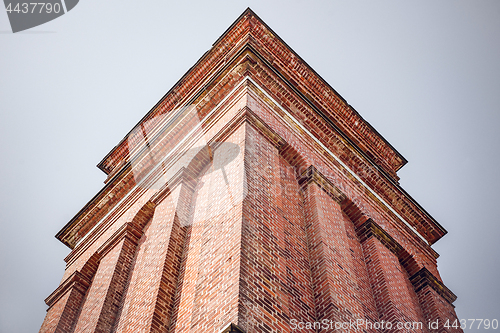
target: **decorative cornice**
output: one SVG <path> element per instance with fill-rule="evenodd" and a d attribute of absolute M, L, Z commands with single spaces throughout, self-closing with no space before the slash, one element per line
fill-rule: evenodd
<path fill-rule="evenodd" d="M 112 206 L 103 201 L 105 199 L 109 201 L 117 201 L 113 191 L 113 186 L 117 186 L 121 188 L 128 185 L 119 185 L 118 182 L 124 182 L 126 179 L 122 177 L 118 179 L 110 181 L 103 190 L 102 196 L 104 199 L 99 198 L 91 200 L 82 211 L 76 216 L 55 236 L 71 247 L 75 246 L 75 242 L 69 241 L 72 237 L 76 239 L 82 238 L 81 232 L 88 233 L 84 230 L 78 231 L 85 224 L 91 224 L 84 220 L 88 217 L 94 220 L 98 220 L 97 216 L 102 213 L 92 211 L 100 210 L 99 207 L 103 207 L 108 210 L 107 206 Z M 282 152 L 288 149 L 290 146 L 277 134 L 262 120 L 255 116 L 250 108 L 246 107 L 244 112 L 248 113 L 247 120 L 262 133 Z M 438 234 L 434 235 L 424 234 L 431 243 L 436 240 L 439 235 L 440 230 L 445 230 L 431 218 L 431 225 L 426 219 L 422 218 L 422 220 L 418 220 L 416 221 L 410 220 L 411 226 L 416 228 L 420 232 L 430 230 L 429 232 L 434 232 L 435 229 Z M 233 90 L 229 91 L 227 87 L 225 87 L 226 91 L 222 94 L 218 91 L 209 91 L 210 95 L 214 94 L 218 94 L 218 98 L 225 96 L 220 103 L 223 104 L 227 96 L 240 94 L 233 92 L 243 87 L 252 91 L 255 86 L 255 83 L 247 84 L 252 80 L 243 78 Z M 237 63 L 242 64 L 247 64 L 256 60 L 251 57 L 251 54 L 241 54 L 242 60 Z M 409 215 L 415 208 L 407 205 L 403 205 L 404 209 L 411 212 L 403 216 L 407 217 L 409 216 L 418 217 L 422 216 L 418 212 L 418 206 L 417 209 L 417 214 Z M 391 186 L 387 195 L 390 195 L 395 192 Z M 227 129 L 234 125 L 229 123 L 224 126 Z M 384 188 L 380 189 L 377 188 L 377 191 L 387 191 Z M 404 221 L 404 218 L 399 217 L 395 212 L 395 215 Z M 403 200 L 402 203 L 406 204 L 407 200 Z M 387 193 L 380 194 L 384 197 Z M 130 166 L 126 169 L 130 172 Z M 434 227 L 434 223 L 436 223 L 437 229 Z M 215 117 L 215 112 L 214 114 L 210 117 Z M 297 163 L 301 163 L 305 161 L 300 161 Z M 390 211 L 391 207 L 387 206 Z M 368 186 L 367 190 L 371 190 Z M 111 193 L 106 193 L 107 190 Z M 85 227 L 86 229 L 90 230 L 89 228 Z M 211 119 L 207 121 L 212 121 Z M 296 161 L 291 161 L 295 163 Z"/>
<path fill-rule="evenodd" d="M 422 289 L 427 286 L 431 287 L 434 290 L 441 296 L 451 305 L 458 297 L 440 281 L 425 267 L 424 267 L 416 273 L 410 277 L 410 280 L 413 285 L 416 292 L 418 292 Z"/>
<path fill-rule="evenodd" d="M 368 156 L 376 156 L 375 160 L 394 177 L 396 170 L 406 163 L 405 159 L 323 79 L 298 55 L 268 26 L 251 10 L 247 9 L 213 45 L 212 49 L 205 53 L 202 57 L 146 115 L 137 125 L 152 119 L 158 114 L 167 112 L 191 95 L 210 80 L 210 76 L 218 74 L 243 49 L 249 47 L 268 61 L 272 62 L 286 81 L 292 82 L 294 87 L 308 100 L 315 105 L 315 110 L 325 115 L 325 120 L 334 121 L 330 125 L 337 127 L 341 133 L 347 133 L 349 138 L 353 140 L 353 145 L 361 147 L 362 151 L 369 152 Z M 109 174 L 135 147 L 129 147 L 129 143 L 124 139 L 99 163 L 98 167 Z M 253 57 L 249 61 L 256 61 Z"/>
<path fill-rule="evenodd" d="M 214 91 L 218 81 L 234 68 L 241 67 L 241 75 L 247 75 L 258 62 L 268 67 L 274 73 L 272 79 L 285 81 L 284 89 L 291 91 L 311 107 L 307 111 L 317 119 L 309 120 L 333 128 L 360 155 L 359 162 L 363 164 L 367 161 L 374 164 L 366 167 L 375 172 L 376 178 L 372 177 L 366 181 L 376 180 L 375 184 L 369 183 L 388 203 L 394 195 L 405 197 L 403 201 L 393 202 L 398 212 L 407 211 L 403 219 L 408 219 L 411 224 L 431 245 L 446 233 L 446 230 L 441 226 L 397 184 L 396 170 L 407 161 L 330 86 L 309 66 L 254 13 L 248 8 L 202 57 L 146 115 L 134 128 L 150 120 L 153 127 L 156 116 L 166 114 L 195 100 L 199 101 L 209 98 L 208 104 L 214 104 L 210 99 L 221 92 Z M 138 147 L 132 145 L 133 140 L 127 140 L 128 135 L 98 164 L 102 170 L 111 175 L 122 175 L 122 170 L 130 167 L 128 159 L 137 152 Z M 63 238 L 66 227 L 56 236 L 69 246 L 75 246 Z M 225 84 L 217 89 L 229 89 L 230 84 Z M 102 194 L 94 200 L 108 200 Z M 85 206 L 81 213 L 85 214 L 90 207 Z M 75 223 L 75 217 L 67 225 Z M 329 133 L 323 133 L 327 138 Z M 115 182 L 114 176 L 110 181 Z"/>

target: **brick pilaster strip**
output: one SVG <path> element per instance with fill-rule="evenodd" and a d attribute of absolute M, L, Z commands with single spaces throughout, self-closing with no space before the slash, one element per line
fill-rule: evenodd
<path fill-rule="evenodd" d="M 75 332 L 111 332 L 117 316 L 122 297 L 125 291 L 129 275 L 137 245 L 136 238 L 133 232 L 129 232 L 130 224 L 127 224 L 125 228 L 113 238 L 113 241 L 109 242 L 103 246 L 102 251 L 103 255 L 88 291 L 75 327 Z"/>

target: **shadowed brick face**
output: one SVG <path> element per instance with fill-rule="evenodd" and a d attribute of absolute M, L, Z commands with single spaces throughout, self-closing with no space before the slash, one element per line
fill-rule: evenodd
<path fill-rule="evenodd" d="M 49 307 L 40 332 L 249 332 L 334 332 L 335 324 L 354 323 L 359 325 L 335 329 L 343 332 L 462 332 L 444 325 L 457 319 L 452 303 L 457 298 L 443 283 L 437 269 L 438 254 L 430 247 L 447 232 L 398 185 L 397 172 L 407 161 L 269 28 L 251 10 L 247 10 L 197 63 L 98 165 L 108 176 L 102 190 L 57 234 L 57 238 L 71 248 L 61 285 L 45 300 Z M 383 329 L 378 326 L 382 322 L 394 325 Z M 430 328 L 429 323 L 438 323 L 438 329 Z"/>

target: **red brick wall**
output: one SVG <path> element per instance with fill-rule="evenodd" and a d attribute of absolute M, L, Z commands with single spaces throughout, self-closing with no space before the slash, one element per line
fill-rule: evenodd
<path fill-rule="evenodd" d="M 188 221 L 186 237 L 176 295 L 176 302 L 170 327 L 170 332 L 216 332 L 229 322 L 236 322 L 238 317 L 238 295 L 240 274 L 241 238 L 241 201 L 244 191 L 243 153 L 244 149 L 244 128 L 240 127 L 225 141 L 238 146 L 240 150 L 240 154 L 222 169 L 210 165 L 199 175 L 192 199 L 191 210 Z M 216 157 L 221 158 L 216 150 Z"/>
<path fill-rule="evenodd" d="M 312 292 L 309 261 L 302 206 L 297 183 L 294 178 L 294 171 L 279 154 L 278 149 L 252 127 L 247 125 L 245 152 L 245 169 L 248 192 L 243 207 L 242 254 L 241 289 L 240 293 L 241 311 L 238 324 L 248 332 L 290 332 L 290 319 L 299 319 L 303 321 L 314 321 L 315 316 L 314 301 Z"/>
<path fill-rule="evenodd" d="M 222 148 L 212 151 L 214 162 L 202 157 L 191 165 L 198 174 L 181 173 L 176 183 L 159 195 L 151 195 L 157 190 L 146 191 L 105 231 L 88 246 L 83 243 L 69 257 L 69 264 L 66 275 L 84 273 L 91 286 L 87 289 L 68 289 L 51 306 L 41 331 L 46 332 L 127 332 L 131 331 L 166 332 L 217 332 L 231 321 L 247 332 L 293 332 L 293 322 L 317 322 L 324 319 L 335 322 L 357 321 L 425 322 L 438 319 L 455 318 L 450 296 L 437 293 L 433 286 L 441 283 L 432 260 L 422 261 L 406 250 L 405 245 L 413 252 L 416 245 L 395 230 L 382 214 L 367 201 L 359 206 L 348 199 L 335 185 L 344 175 L 329 176 L 336 171 L 330 168 L 328 177 L 311 168 L 306 176 L 300 176 L 302 165 L 309 163 L 301 155 L 309 146 L 295 148 L 273 134 L 272 130 L 238 103 L 227 111 L 226 120 L 233 125 L 228 128 L 218 124 L 214 133 L 228 132 L 223 141 L 237 146 L 240 152 L 233 158 Z M 309 157 L 320 164 L 321 158 L 311 151 Z M 357 189 L 345 179 L 341 188 L 351 186 L 351 192 Z M 274 128 L 283 131 L 287 129 L 275 121 Z M 221 168 L 216 166 L 218 161 L 229 161 Z M 300 332 L 315 332 L 314 328 L 304 329 Z M 374 220 L 367 219 L 366 214 L 376 216 Z M 426 326 L 415 331 L 428 332 Z"/>
<path fill-rule="evenodd" d="M 339 322 L 346 322 L 362 319 L 374 321 L 378 320 L 371 288 L 369 284 L 367 272 L 361 248 L 352 224 L 348 217 L 342 212 L 340 204 L 333 199 L 315 184 L 311 182 L 306 189 L 306 206 L 311 258 L 311 265 L 313 269 L 313 284 L 315 288 L 317 320 L 327 319 Z"/>
<path fill-rule="evenodd" d="M 164 200 L 155 208 L 154 216 L 145 229 L 139 243 L 128 287 L 122 307 L 118 323 L 116 325 L 116 332 L 139 332 L 143 331 L 152 332 L 163 332 L 168 326 L 174 300 L 180 261 L 180 257 L 186 231 L 180 225 L 179 221 L 176 217 L 176 207 L 179 203 L 183 188 L 179 186 Z"/>
<path fill-rule="evenodd" d="M 440 333 L 445 332 L 462 332 L 462 329 L 456 327 L 460 325 L 452 304 L 448 301 L 433 288 L 429 285 L 429 281 L 421 281 L 414 284 L 417 292 L 418 298 L 425 317 L 428 322 L 438 322 L 438 328 L 429 330 L 431 333 L 438 332 Z M 453 325 L 455 325 L 454 329 Z"/>
<path fill-rule="evenodd" d="M 72 283 L 71 287 L 49 308 L 46 317 L 40 330 L 40 333 L 51 332 L 63 333 L 72 331 L 73 328 L 80 310 L 81 304 L 83 300 L 87 286 L 82 286 L 78 281 Z"/>
<path fill-rule="evenodd" d="M 376 238 L 373 236 L 363 242 L 363 249 L 373 290 L 380 320 L 389 321 L 395 325 L 398 322 L 402 323 L 409 322 L 425 322 L 418 303 L 413 289 L 408 280 L 406 272 L 399 262 L 396 256 Z M 424 332 L 427 330 L 415 330 L 417 332 Z M 408 331 L 413 333 L 413 329 Z M 398 330 L 394 329 L 395 333 Z"/>
<path fill-rule="evenodd" d="M 438 228 L 428 230 L 429 221 L 415 213 L 415 204 L 398 195 L 398 190 L 322 120 L 263 61 L 240 56 L 179 116 L 177 126 L 165 124 L 167 129 L 149 144 L 148 151 L 140 151 L 142 136 L 135 132 L 130 144 L 135 147 L 126 158 L 135 161 L 128 166 L 123 159 L 110 158 L 110 176 L 106 190 L 82 212 L 77 223 L 69 228 L 60 239 L 75 247 L 67 258 L 67 268 L 60 286 L 46 301 L 50 307 L 40 332 L 218 332 L 229 323 L 235 323 L 247 332 L 292 332 L 296 322 L 313 323 L 323 320 L 338 322 L 357 321 L 424 322 L 424 328 L 414 330 L 427 332 L 426 321 L 456 319 L 452 304 L 455 297 L 442 283 L 436 264 L 437 254 L 396 215 L 396 210 L 429 239 L 438 239 Z M 191 162 L 183 165 L 174 160 L 194 147 L 203 147 Z M 150 186 L 162 176 L 168 182 L 160 188 Z M 213 115 L 192 132 L 202 119 L 213 110 Z M 316 332 L 318 327 L 300 328 L 299 332 Z M 312 136 L 290 119 L 290 115 L 311 132 Z M 178 102 L 196 93 L 175 96 Z M 224 143 L 237 150 L 236 156 L 226 149 Z M 172 152 L 170 159 L 160 164 L 160 159 Z M 260 88 L 246 79 L 250 75 Z M 279 107 L 261 88 L 279 102 Z M 364 327 L 368 333 L 378 330 Z M 390 203 L 392 210 L 380 198 Z"/>
<path fill-rule="evenodd" d="M 127 238 L 123 238 L 119 243 L 108 252 L 100 262 L 99 267 L 86 296 L 82 309 L 75 328 L 75 332 L 110 332 L 113 328 L 122 299 L 122 296 L 127 284 L 128 277 L 135 251 L 136 244 Z"/>

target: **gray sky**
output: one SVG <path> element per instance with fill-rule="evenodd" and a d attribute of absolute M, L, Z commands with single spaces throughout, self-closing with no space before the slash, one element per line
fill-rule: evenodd
<path fill-rule="evenodd" d="M 2 176 L 0 196 L 0 332 L 34 332 L 39 329 L 47 308 L 43 301 L 58 285 L 65 269 L 63 259 L 70 250 L 53 237 L 103 185 L 105 175 L 95 166 L 196 61 L 245 9 L 248 5 L 396 148 L 410 161 L 399 173 L 402 186 L 450 232 L 433 247 L 442 255 L 437 262 L 445 284 L 458 295 L 456 310 L 460 318 L 500 319 L 499 254 L 499 202 L 500 42 L 500 0 L 384 1 L 197 1 L 151 1 L 147 2 L 82 0 L 71 12 L 53 21 L 22 33 L 12 35 L 5 10 L 0 9 L 0 169 Z"/>

